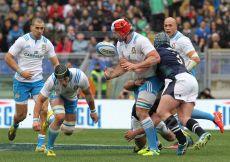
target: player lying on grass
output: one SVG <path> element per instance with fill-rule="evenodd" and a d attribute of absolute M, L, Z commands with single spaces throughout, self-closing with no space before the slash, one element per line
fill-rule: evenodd
<path fill-rule="evenodd" d="M 76 114 L 78 89 L 80 88 L 84 94 L 90 109 L 90 116 L 96 124 L 98 120 L 98 116 L 95 108 L 94 99 L 90 90 L 89 82 L 87 77 L 80 69 L 72 68 L 68 69 L 65 65 L 58 65 L 55 69 L 54 73 L 48 78 L 45 84 L 41 90 L 34 108 L 33 123 L 33 129 L 36 131 L 40 131 L 41 127 L 40 121 L 39 117 L 42 105 L 51 93 L 54 92 L 54 95 L 50 101 L 51 107 L 55 115 L 54 121 L 50 124 L 48 131 L 48 141 L 46 153 L 47 156 L 57 156 L 54 152 L 54 143 L 61 129 L 66 135 L 71 135 L 75 128 L 76 118 Z"/>

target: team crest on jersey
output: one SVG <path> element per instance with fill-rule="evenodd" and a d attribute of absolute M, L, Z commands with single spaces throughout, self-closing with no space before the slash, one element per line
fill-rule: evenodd
<path fill-rule="evenodd" d="M 176 44 L 174 42 L 172 45 L 173 50 L 174 49 L 176 48 Z"/>
<path fill-rule="evenodd" d="M 46 45 L 44 44 L 42 44 L 42 52 L 45 52 L 46 50 Z"/>
<path fill-rule="evenodd" d="M 136 54 L 136 50 L 135 47 L 132 47 L 132 54 Z"/>

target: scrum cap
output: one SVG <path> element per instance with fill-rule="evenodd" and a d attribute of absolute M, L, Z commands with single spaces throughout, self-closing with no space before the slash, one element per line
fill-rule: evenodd
<path fill-rule="evenodd" d="M 55 68 L 54 74 L 57 79 L 63 79 L 70 76 L 70 73 L 68 68 L 64 65 L 57 65 Z"/>
<path fill-rule="evenodd" d="M 164 32 L 162 32 L 158 33 L 155 37 L 154 42 L 154 47 L 157 48 L 158 48 L 163 45 L 167 45 L 170 46 L 170 39 L 168 35 Z"/>
<path fill-rule="evenodd" d="M 117 19 L 119 20 L 115 20 L 112 24 L 111 27 L 111 31 L 117 33 L 119 36 L 124 37 L 128 35 L 131 29 L 131 25 L 127 20 L 123 19 Z"/>

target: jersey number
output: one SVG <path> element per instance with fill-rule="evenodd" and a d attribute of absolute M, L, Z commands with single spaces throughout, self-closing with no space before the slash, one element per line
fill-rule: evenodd
<path fill-rule="evenodd" d="M 179 56 L 179 54 L 176 55 L 178 63 L 183 64 L 182 58 Z"/>

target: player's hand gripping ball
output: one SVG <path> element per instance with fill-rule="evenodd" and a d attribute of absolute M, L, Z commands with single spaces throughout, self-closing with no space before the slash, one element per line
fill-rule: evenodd
<path fill-rule="evenodd" d="M 100 56 L 110 57 L 114 57 L 117 53 L 116 48 L 112 43 L 106 42 L 99 42 L 96 46 L 96 50 L 97 54 L 102 55 Z"/>

